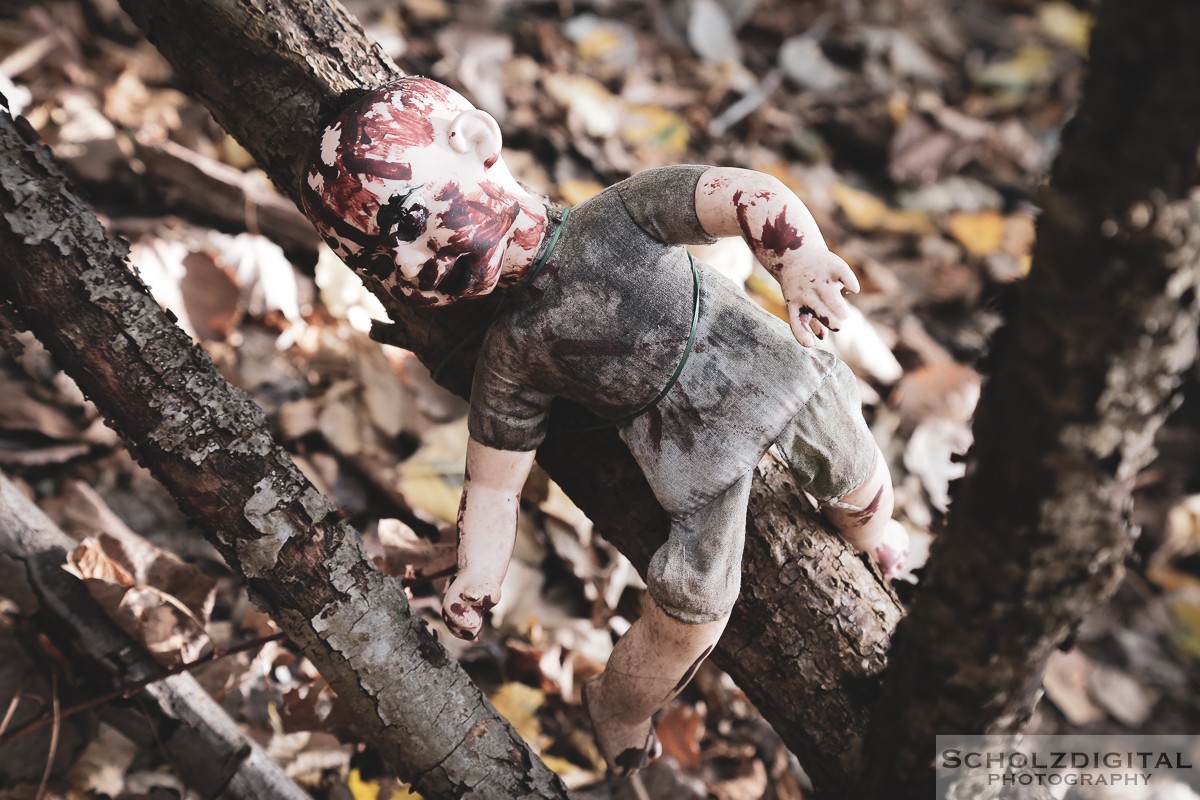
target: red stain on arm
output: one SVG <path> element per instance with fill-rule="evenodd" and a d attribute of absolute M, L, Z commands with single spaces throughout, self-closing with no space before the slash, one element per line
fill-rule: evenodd
<path fill-rule="evenodd" d="M 780 211 L 773 221 L 768 218 L 764 224 L 761 242 L 763 248 L 781 255 L 789 250 L 798 250 L 803 244 L 804 236 L 795 229 L 786 219 L 786 209 Z"/>

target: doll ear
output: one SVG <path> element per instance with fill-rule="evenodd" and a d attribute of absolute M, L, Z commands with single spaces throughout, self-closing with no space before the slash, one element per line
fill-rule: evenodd
<path fill-rule="evenodd" d="M 485 166 L 490 168 L 500 154 L 502 142 L 502 135 L 498 124 L 490 114 L 478 109 L 469 109 L 458 114 L 450 123 L 448 133 L 450 147 L 460 153 L 474 153 Z"/>

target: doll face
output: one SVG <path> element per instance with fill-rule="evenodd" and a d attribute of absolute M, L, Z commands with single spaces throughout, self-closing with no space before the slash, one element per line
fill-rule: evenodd
<path fill-rule="evenodd" d="M 453 137 L 463 135 L 456 122 L 462 113 L 475 110 L 465 99 L 439 83 L 423 78 L 409 78 L 360 98 L 327 125 L 305 171 L 303 197 L 305 210 L 328 245 L 368 282 L 377 282 L 394 296 L 419 305 L 442 305 L 492 292 L 502 275 L 505 251 L 518 233 L 514 228 L 521 208 L 502 180 L 508 173 L 493 169 L 496 159 L 482 160 L 471 147 L 454 146 Z"/>

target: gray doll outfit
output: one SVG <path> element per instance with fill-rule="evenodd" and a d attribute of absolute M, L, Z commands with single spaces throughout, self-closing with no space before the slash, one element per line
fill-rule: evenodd
<path fill-rule="evenodd" d="M 693 345 L 677 381 L 658 403 L 617 429 L 673 522 L 668 541 L 652 558 L 648 588 L 660 608 L 685 622 L 709 622 L 727 614 L 737 598 L 751 473 L 759 459 L 776 440 L 803 487 L 821 501 L 840 498 L 865 480 L 875 460 L 875 444 L 863 421 L 855 380 L 847 368 L 828 352 L 799 346 L 787 325 L 752 302 L 735 284 L 699 262 L 700 304 Z M 474 378 L 468 427 L 473 438 L 492 448 L 521 451 L 535 450 L 545 436 L 551 399 L 564 396 L 605 419 L 620 419 L 648 405 L 666 387 L 684 355 L 693 316 L 693 273 L 683 244 L 713 242 L 697 219 L 693 197 L 704 166 L 679 166 L 646 171 L 619 183 L 574 208 L 564 223 L 557 211 L 550 218 L 563 229 L 540 274 L 508 301 L 483 338 Z"/>

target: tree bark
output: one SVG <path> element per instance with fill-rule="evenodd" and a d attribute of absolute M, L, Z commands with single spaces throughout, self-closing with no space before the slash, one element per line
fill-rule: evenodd
<path fill-rule="evenodd" d="M 379 749 L 386 762 L 427 797 L 567 797 L 567 791 L 488 702 L 410 608 L 398 582 L 386 578 L 365 558 L 358 533 L 338 518 L 335 508 L 306 480 L 284 450 L 272 441 L 262 410 L 221 378 L 214 365 L 169 319 L 124 262 L 125 248 L 107 237 L 93 214 L 72 192 L 34 133 L 2 114 L 0 128 L 0 299 L 6 299 L 130 445 L 134 455 L 166 488 L 288 634 L 301 645 L 350 710 L 363 737 Z"/>
<path fill-rule="evenodd" d="M 1099 12 L 1082 106 L 1066 133 L 1043 206 L 1031 275 L 1019 290 L 1017 311 L 997 343 L 996 367 L 975 415 L 975 446 L 952 509 L 948 530 L 936 545 L 910 617 L 901 623 L 866 747 L 866 780 L 855 798 L 932 798 L 934 735 L 1017 731 L 1032 713 L 1046 661 L 1087 611 L 1114 591 L 1133 541 L 1129 517 L 1133 477 L 1153 457 L 1152 437 L 1172 407 L 1172 392 L 1196 356 L 1200 243 L 1200 5 L 1188 0 L 1155 0 L 1138 4 L 1106 0 Z"/>
<path fill-rule="evenodd" d="M 797 496 L 788 475 L 768 462 L 761 468 L 752 499 L 742 598 L 715 656 L 804 764 L 816 783 L 836 793 L 849 781 L 865 726 L 864 699 L 873 695 L 891 633 L 902 612 L 898 602 L 875 572 L 853 554 Z M 281 190 L 296 202 L 303 163 L 317 128 L 320 109 L 346 90 L 378 86 L 402 76 L 338 4 L 320 0 L 189 0 L 168 4 L 137 0 L 121 0 L 127 10 L 226 129 L 240 141 Z M 627 450 L 614 431 L 550 436 L 539 452 L 539 462 L 596 524 L 599 530 L 643 570 L 655 548 L 666 539 L 667 519 Z M 380 339 L 413 350 L 427 365 L 436 366 L 463 336 L 486 320 L 492 304 L 487 301 L 433 310 L 411 308 L 381 294 L 394 324 L 378 334 Z M 468 346 L 445 366 L 442 383 L 465 397 L 478 351 Z M 554 414 L 558 427 L 583 412 L 563 404 Z"/>
<path fill-rule="evenodd" d="M 161 666 L 110 619 L 91 598 L 83 584 L 62 568 L 76 542 L 55 526 L 7 477 L 0 473 L 0 593 L 15 602 L 20 616 L 32 619 L 40 630 L 47 633 L 61 651 L 79 654 L 92 671 L 111 674 L 113 687 L 127 686 L 163 673 Z M 193 676 L 185 672 L 148 685 L 141 693 L 151 699 L 150 718 L 155 730 L 155 738 L 185 784 L 205 798 L 218 796 L 249 800 L 269 797 L 284 800 L 308 800 L 309 795 L 296 786 L 257 744 L 246 738 L 217 702 L 203 690 Z"/>

